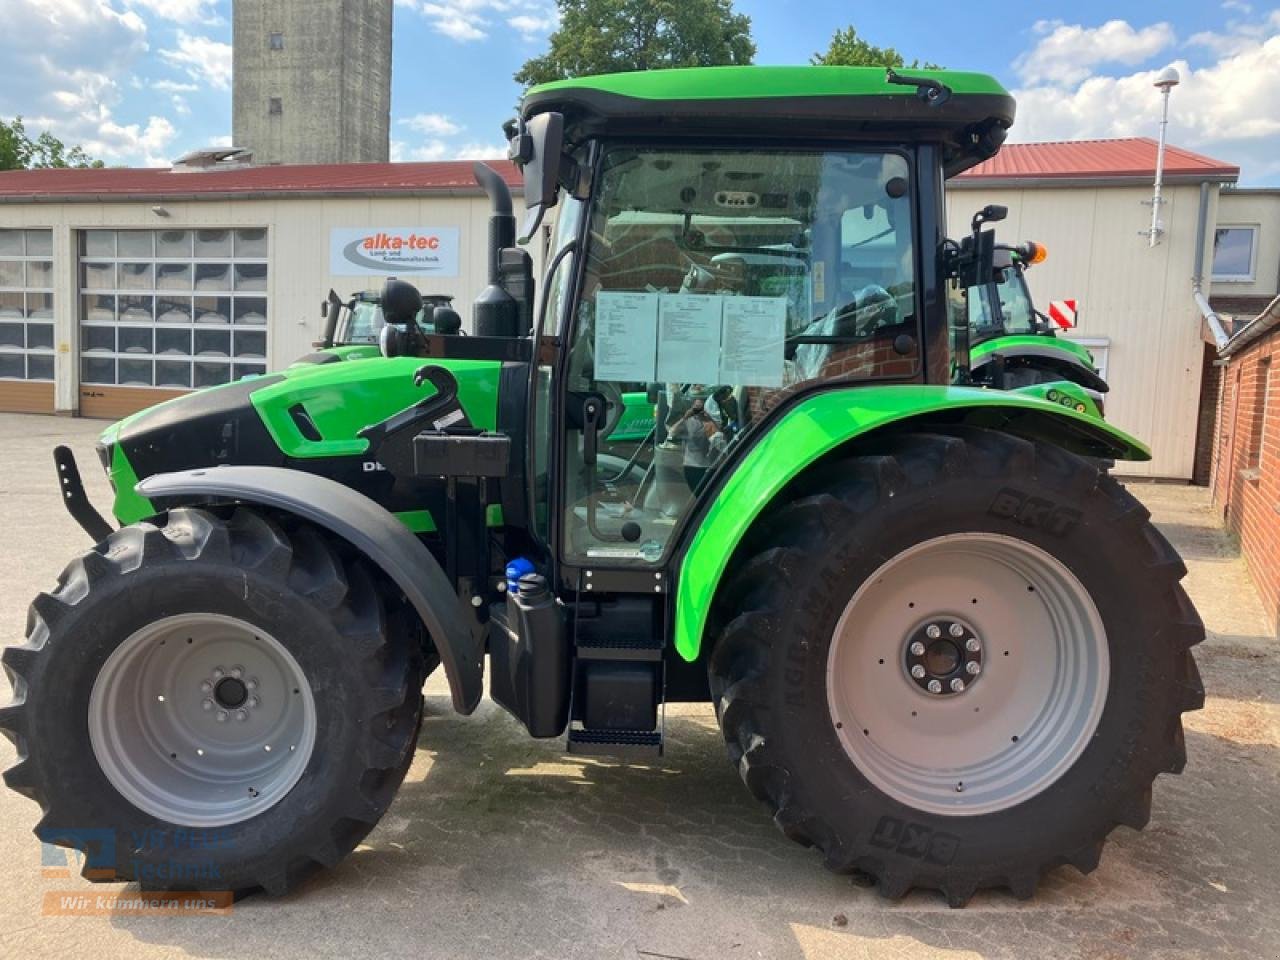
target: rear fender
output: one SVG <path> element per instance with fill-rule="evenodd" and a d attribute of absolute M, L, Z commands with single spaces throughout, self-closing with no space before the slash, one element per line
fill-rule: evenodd
<path fill-rule="evenodd" d="M 716 477 L 711 496 L 695 521 L 696 527 L 677 569 L 675 648 L 689 662 L 699 657 L 707 618 L 726 567 L 747 530 L 787 484 L 814 463 L 841 446 L 887 428 L 916 425 L 968 423 L 1051 443 L 1082 456 L 1137 461 L 1150 460 L 1150 451 L 1143 444 L 1099 418 L 1041 398 L 1019 393 L 972 388 L 923 385 L 885 385 L 832 389 L 808 396 L 787 410 L 727 472 Z"/>
<path fill-rule="evenodd" d="M 406 526 L 373 500 L 335 481 L 298 470 L 265 466 L 223 466 L 154 475 L 138 483 L 135 490 L 161 508 L 220 500 L 232 500 L 284 511 L 309 521 L 352 544 L 400 588 L 423 621 L 440 656 L 450 688 L 453 705 L 460 714 L 471 714 L 483 694 L 483 630 L 458 596 L 434 556 Z"/>

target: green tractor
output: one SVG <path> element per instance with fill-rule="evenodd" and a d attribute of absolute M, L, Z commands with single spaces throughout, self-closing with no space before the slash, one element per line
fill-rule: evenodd
<path fill-rule="evenodd" d="M 1057 336 L 1061 324 L 1035 308 L 1025 277 L 1026 270 L 1048 257 L 1046 247 L 1033 241 L 1016 245 L 996 244 L 993 258 L 994 268 L 990 279 L 967 293 L 967 319 L 969 346 L 968 383 L 1000 389 L 1019 390 L 1101 417 L 1104 411 L 1104 396 L 1110 385 L 1102 377 L 1088 348 Z M 1074 301 L 1067 301 L 1072 317 L 1063 317 L 1061 322 L 1074 323 Z M 1003 219 L 1004 207 L 993 206 L 994 219 Z"/>
<path fill-rule="evenodd" d="M 31 607 L 26 641 L 2 655 L 16 692 L 0 721 L 18 749 L 5 783 L 41 804 L 40 840 L 82 848 L 89 877 L 139 881 L 145 888 L 283 892 L 347 855 L 386 813 L 415 753 L 427 674 L 442 669 L 455 711 L 473 713 L 485 688 L 533 737 L 562 738 L 569 753 L 654 762 L 663 753 L 665 702 L 711 702 L 732 764 L 787 837 L 817 849 L 829 869 L 872 875 L 886 897 L 935 888 L 957 907 L 986 886 L 1030 897 L 1042 873 L 1064 863 L 1092 871 L 1113 828 L 1147 823 L 1155 777 L 1185 765 L 1181 715 L 1204 700 L 1192 652 L 1204 629 L 1179 582 L 1185 567 L 1139 503 L 1098 462 L 1148 459 L 1148 449 L 1102 420 L 1036 397 L 951 384 L 951 306 L 994 269 L 991 231 L 946 243 L 943 180 L 995 154 L 1015 116 L 1012 97 L 981 73 L 818 67 L 731 67 L 610 75 L 533 87 L 508 133 L 525 181 L 526 239 L 559 203 L 552 253 L 535 299 L 530 256 L 520 247 L 507 186 L 483 164 L 475 172 L 492 201 L 490 284 L 475 302 L 472 336 L 421 333 L 376 359 L 299 366 L 172 400 L 108 427 L 98 449 L 116 494 L 111 525 L 89 504 L 69 450 L 55 452 L 62 499 L 94 542 Z M 689 402 L 669 424 L 673 447 L 648 439 L 643 483 L 620 493 L 600 450 L 622 394 L 636 385 L 661 385 Z M 755 285 L 711 263 L 724 254 L 783 259 L 773 281 Z M 393 311 L 413 317 L 421 303 L 401 286 Z M 716 274 L 711 284 L 688 280 L 692 265 Z"/>

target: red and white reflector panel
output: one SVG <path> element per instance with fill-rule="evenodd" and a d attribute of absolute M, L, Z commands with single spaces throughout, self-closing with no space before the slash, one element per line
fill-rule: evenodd
<path fill-rule="evenodd" d="M 1073 299 L 1050 301 L 1048 316 L 1063 329 L 1072 329 L 1076 324 L 1077 301 Z"/>

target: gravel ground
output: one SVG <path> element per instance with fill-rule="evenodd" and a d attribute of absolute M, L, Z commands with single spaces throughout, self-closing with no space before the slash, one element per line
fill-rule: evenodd
<path fill-rule="evenodd" d="M 679 706 L 668 711 L 669 751 L 661 762 L 643 768 L 567 757 L 556 742 L 531 742 L 507 716 L 487 701 L 471 719 L 452 715 L 441 677 L 427 684 L 428 712 L 413 769 L 385 820 L 349 859 L 284 899 L 250 898 L 223 916 L 45 916 L 41 904 L 50 889 L 95 894 L 129 889 L 44 876 L 40 846 L 31 834 L 38 809 L 17 794 L 0 789 L 0 861 L 9 866 L 0 894 L 0 956 L 160 957 L 178 954 L 214 958 L 390 956 L 518 958 L 707 958 L 934 957 L 965 958 L 1280 957 L 1280 904 L 1275 869 L 1280 860 L 1280 644 L 1268 629 L 1242 563 L 1219 530 L 1204 490 L 1178 486 L 1134 485 L 1191 568 L 1187 585 L 1211 632 L 1198 654 L 1208 693 L 1205 711 L 1187 717 L 1188 771 L 1156 782 L 1153 820 L 1142 834 L 1121 827 L 1112 837 L 1099 870 L 1085 878 L 1068 867 L 1051 874 L 1030 903 L 996 891 L 979 894 L 965 911 L 949 910 L 937 894 L 916 893 L 896 903 L 823 870 L 814 854 L 785 841 L 728 766 L 710 708 Z M 19 641 L 30 597 L 51 585 L 66 560 L 88 544 L 59 504 L 48 452 L 57 441 L 72 443 L 94 500 L 105 507 L 108 493 L 90 447 L 101 423 L 0 414 L 3 470 L 0 641 Z M 13 763 L 13 747 L 0 738 L 0 767 Z"/>

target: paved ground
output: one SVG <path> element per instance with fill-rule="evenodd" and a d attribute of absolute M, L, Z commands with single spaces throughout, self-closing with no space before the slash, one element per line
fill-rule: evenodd
<path fill-rule="evenodd" d="M 1048 878 L 1036 900 L 1023 904 L 1002 893 L 982 893 L 965 911 L 949 911 L 938 896 L 917 893 L 896 904 L 823 870 L 814 854 L 784 840 L 727 765 L 709 708 L 679 708 L 672 717 L 670 753 L 658 766 L 633 768 L 564 757 L 553 743 L 532 742 L 488 702 L 472 719 L 451 715 L 442 682 L 428 684 L 429 711 L 415 764 L 389 815 L 361 848 L 338 868 L 283 900 L 252 899 L 225 917 L 45 917 L 39 905 L 48 889 L 102 890 L 79 881 L 43 879 L 32 803 L 0 789 L 0 860 L 8 873 L 0 887 L 0 956 L 160 957 L 179 953 L 212 958 L 391 956 L 518 958 L 721 958 L 932 957 L 965 958 L 1280 957 L 1280 693 L 1280 643 L 1269 637 L 1242 565 L 1217 530 L 1203 490 L 1145 485 L 1136 488 L 1189 563 L 1189 589 L 1212 631 L 1199 656 L 1209 694 L 1206 710 L 1189 718 L 1187 774 L 1157 781 L 1153 821 L 1143 834 L 1121 828 L 1113 837 L 1099 870 L 1085 878 L 1066 867 Z M 90 447 L 99 423 L 0 415 L 0 528 L 5 535 L 0 554 L 0 639 L 19 639 L 29 597 L 48 585 L 85 538 L 59 505 L 47 451 L 69 438 L 80 456 L 93 497 L 105 506 L 107 494 Z M 0 738 L 0 766 L 12 763 L 12 747 Z"/>

